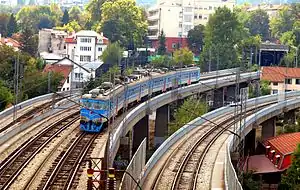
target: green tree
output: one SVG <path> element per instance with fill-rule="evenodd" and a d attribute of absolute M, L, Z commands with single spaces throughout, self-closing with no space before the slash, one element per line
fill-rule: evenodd
<path fill-rule="evenodd" d="M 189 65 L 193 64 L 193 52 L 189 50 L 189 49 L 185 47 L 175 51 L 173 55 L 174 59 L 175 62 L 177 66 Z"/>
<path fill-rule="evenodd" d="M 62 21 L 61 21 L 63 25 L 66 25 L 69 21 L 69 16 L 68 11 L 69 10 L 65 9 L 62 19 Z"/>
<path fill-rule="evenodd" d="M 0 79 L 0 111 L 1 111 L 7 107 L 7 106 L 13 102 L 13 96 L 9 88 L 5 87 L 3 82 Z"/>
<path fill-rule="evenodd" d="M 8 22 L 7 27 L 8 36 L 10 37 L 15 33 L 18 31 L 17 24 L 16 20 L 15 19 L 13 12 L 10 16 L 10 18 Z"/>
<path fill-rule="evenodd" d="M 142 46 L 143 38 L 146 34 L 147 30 L 147 22 L 143 16 L 142 9 L 136 5 L 135 0 L 117 0 L 113 1 L 108 1 L 103 4 L 101 10 L 101 22 L 100 26 L 102 32 L 103 30 L 104 35 L 113 41 L 118 41 L 122 47 L 127 47 L 132 40 L 136 46 Z"/>
<path fill-rule="evenodd" d="M 53 24 L 57 26 L 61 25 L 62 15 L 63 17 L 63 11 L 62 11 L 60 6 L 58 4 L 52 3 L 50 5 L 50 19 L 52 20 Z"/>
<path fill-rule="evenodd" d="M 198 117 L 206 113 L 207 108 L 207 104 L 206 103 L 196 99 L 192 98 L 189 98 L 184 101 L 184 103 L 175 111 L 174 116 L 175 120 L 169 124 L 169 135 L 173 134 L 175 132 L 180 128 L 189 122 Z"/>
<path fill-rule="evenodd" d="M 102 4 L 107 0 L 90 0 L 85 9 L 87 13 L 88 12 L 90 14 L 91 18 L 91 25 L 95 25 L 96 23 L 100 22 L 101 18 L 101 10 Z"/>
<path fill-rule="evenodd" d="M 300 173 L 300 145 L 299 143 L 296 149 L 293 154 L 292 163 L 292 164 L 287 171 L 285 175 L 284 173 L 282 176 L 280 187 L 280 189 L 290 189 L 299 190 L 300 188 L 300 177 L 299 179 Z"/>
<path fill-rule="evenodd" d="M 269 38 L 269 17 L 266 11 L 262 10 L 263 9 L 258 9 L 258 10 L 251 12 L 249 20 L 246 25 L 249 29 L 250 34 L 253 36 L 260 35 L 263 40 L 265 40 Z"/>
<path fill-rule="evenodd" d="M 1 35 L 6 36 L 7 34 L 7 27 L 9 20 L 9 15 L 7 14 L 0 14 L 0 31 Z"/>
<path fill-rule="evenodd" d="M 78 6 L 74 6 L 69 10 L 68 15 L 69 13 L 69 20 L 72 21 L 76 21 L 78 22 L 80 20 L 81 10 Z"/>
<path fill-rule="evenodd" d="M 270 22 L 271 34 L 272 32 L 273 37 L 277 38 L 279 39 L 282 33 L 292 30 L 293 25 L 294 21 L 294 17 L 293 17 L 291 12 L 289 9 L 289 7 L 285 7 L 285 8 L 279 11 L 279 13 L 278 17 L 273 17 Z"/>
<path fill-rule="evenodd" d="M 103 52 L 101 56 L 102 61 L 106 64 L 108 64 L 112 66 L 116 65 L 117 66 L 122 57 L 123 53 L 123 49 L 120 47 L 119 43 L 116 42 L 116 43 L 109 44 L 105 50 Z"/>
<path fill-rule="evenodd" d="M 155 67 L 156 68 L 162 67 L 164 68 L 168 68 L 173 65 L 174 65 L 174 62 L 172 58 L 166 55 L 162 56 L 155 57 L 151 62 L 151 65 Z"/>
<path fill-rule="evenodd" d="M 51 19 L 47 16 L 42 16 L 39 21 L 37 25 L 38 27 L 38 29 L 46 28 L 51 29 L 54 25 L 54 24 Z"/>
<path fill-rule="evenodd" d="M 201 60 L 203 69 L 208 71 L 208 64 L 211 60 L 211 67 L 214 71 L 214 69 L 220 69 L 236 67 L 239 62 L 236 47 L 239 42 L 240 44 L 242 33 L 242 25 L 238 22 L 237 18 L 236 13 L 231 12 L 229 8 L 224 7 L 222 8 L 218 8 L 214 14 L 210 16 L 207 24 L 205 28 L 204 46 L 203 51 L 201 54 L 202 59 Z"/>
<path fill-rule="evenodd" d="M 157 52 L 158 55 L 165 55 L 166 53 L 166 47 L 165 42 L 166 44 L 166 38 L 164 33 L 163 30 L 162 30 L 158 38 L 159 44 Z"/>
<path fill-rule="evenodd" d="M 20 49 L 24 52 L 27 53 L 32 56 L 36 56 L 37 52 L 38 42 L 38 36 L 35 34 L 34 33 L 32 29 L 28 27 L 27 27 L 22 30 L 20 41 L 21 45 Z"/>
<path fill-rule="evenodd" d="M 68 23 L 62 27 L 56 27 L 57 30 L 61 30 L 71 32 L 77 32 L 81 30 L 82 28 L 78 23 L 77 21 L 72 21 Z"/>
<path fill-rule="evenodd" d="M 261 80 L 260 83 L 261 96 L 269 95 L 271 92 L 270 81 L 265 80 Z"/>
<path fill-rule="evenodd" d="M 195 26 L 193 29 L 189 30 L 188 35 L 188 44 L 190 49 L 194 51 L 192 52 L 198 53 L 202 50 L 204 42 L 204 32 L 205 28 L 204 25 L 200 25 L 202 24 Z"/>

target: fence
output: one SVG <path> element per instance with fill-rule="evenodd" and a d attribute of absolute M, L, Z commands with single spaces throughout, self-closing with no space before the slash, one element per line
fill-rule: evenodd
<path fill-rule="evenodd" d="M 139 177 L 140 179 L 140 175 L 145 165 L 146 157 L 146 144 L 147 142 L 145 137 L 138 149 L 134 155 L 132 159 L 127 167 L 126 171 L 123 176 L 120 186 L 119 190 L 132 190 L 136 188 L 137 186 L 137 185 L 131 177 L 132 176 L 136 181 Z M 132 175 L 130 177 L 128 174 L 128 173 Z"/>

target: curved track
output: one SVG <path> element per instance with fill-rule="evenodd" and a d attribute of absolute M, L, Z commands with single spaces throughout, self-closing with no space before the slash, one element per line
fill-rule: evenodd
<path fill-rule="evenodd" d="M 235 123 L 233 115 L 228 115 L 225 117 L 217 118 L 213 121 L 219 125 L 217 126 L 211 124 L 205 125 L 193 132 L 193 135 L 187 137 L 174 148 L 156 177 L 153 184 L 151 189 L 197 189 L 197 185 L 198 176 L 204 163 L 204 159 L 208 156 L 206 155 L 216 140 L 229 128 Z M 250 108 L 247 112 L 246 116 L 251 115 L 255 110 Z M 261 109 L 267 105 L 263 105 L 258 108 Z"/>
<path fill-rule="evenodd" d="M 43 190 L 50 189 L 71 189 L 72 185 L 76 185 L 76 181 L 77 173 L 79 169 L 81 164 L 88 152 L 91 148 L 94 141 L 99 134 L 92 134 L 80 132 L 71 144 L 68 149 L 61 154 L 56 160 L 53 165 L 47 173 L 40 184 L 38 188 Z"/>
<path fill-rule="evenodd" d="M 75 112 L 69 116 L 61 120 L 60 120 L 49 126 L 40 132 L 34 137 L 24 143 L 17 149 L 7 158 L 1 162 L 0 167 L 0 188 L 4 190 L 9 188 L 9 187 L 22 171 L 35 156 L 53 139 L 60 133 L 70 126 L 79 119 L 79 112 Z"/>

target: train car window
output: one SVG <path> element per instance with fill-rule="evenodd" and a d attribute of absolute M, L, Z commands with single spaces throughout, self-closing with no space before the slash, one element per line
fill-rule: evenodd
<path fill-rule="evenodd" d="M 97 110 L 100 110 L 102 107 L 100 103 L 101 102 L 97 102 L 93 103 L 93 108 Z"/>

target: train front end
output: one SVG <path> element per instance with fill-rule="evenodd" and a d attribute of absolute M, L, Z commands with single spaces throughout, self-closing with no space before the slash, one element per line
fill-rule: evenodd
<path fill-rule="evenodd" d="M 80 111 L 80 129 L 83 131 L 93 133 L 99 133 L 103 129 L 107 122 L 108 111 L 107 108 L 106 103 L 102 101 L 90 99 L 82 99 L 81 101 L 83 105 L 83 106 Z"/>

